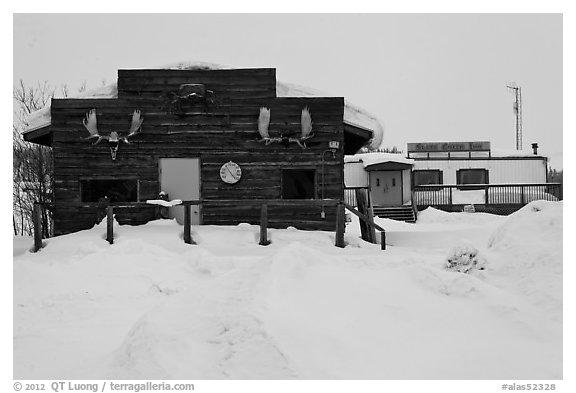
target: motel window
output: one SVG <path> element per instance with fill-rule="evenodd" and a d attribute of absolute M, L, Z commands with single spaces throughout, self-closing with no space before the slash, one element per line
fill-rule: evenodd
<path fill-rule="evenodd" d="M 138 180 L 134 178 L 125 178 L 123 179 L 83 179 L 80 181 L 81 191 L 81 198 L 82 202 L 99 202 L 103 201 L 107 198 L 111 202 L 138 202 Z"/>
<path fill-rule="evenodd" d="M 413 180 L 415 186 L 426 185 L 443 184 L 443 174 L 441 170 L 413 170 Z"/>
<path fill-rule="evenodd" d="M 282 171 L 282 199 L 313 199 L 316 197 L 315 186 L 315 179 L 316 171 L 313 169 L 286 169 Z"/>
<path fill-rule="evenodd" d="M 457 184 L 488 184 L 488 169 L 462 169 L 457 171 Z"/>
<path fill-rule="evenodd" d="M 470 156 L 473 158 L 489 158 L 490 156 L 490 152 L 488 151 L 479 151 L 475 152 L 470 152 Z"/>

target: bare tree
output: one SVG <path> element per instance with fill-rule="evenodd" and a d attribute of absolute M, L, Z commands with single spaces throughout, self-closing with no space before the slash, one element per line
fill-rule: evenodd
<path fill-rule="evenodd" d="M 360 149 L 360 153 L 371 153 L 375 152 L 388 153 L 401 154 L 404 152 L 396 146 L 392 146 L 394 147 L 382 147 L 376 148 L 364 147 Z"/>
<path fill-rule="evenodd" d="M 31 114 L 48 106 L 58 89 L 45 82 L 28 87 L 21 79 L 18 85 L 13 88 L 14 119 L 13 128 L 13 226 L 15 235 L 31 235 L 33 230 L 32 221 L 32 215 L 35 201 L 45 206 L 52 202 L 53 178 L 53 163 L 52 148 L 23 141 L 22 132 L 28 127 Z M 53 232 L 53 224 L 50 210 L 42 208 L 42 219 L 43 237 L 50 237 Z M 62 85 L 59 90 L 60 96 L 69 97 L 69 89 L 67 85 Z M 78 89 L 78 93 L 86 90 L 85 80 Z"/>
<path fill-rule="evenodd" d="M 32 231 L 31 219 L 35 201 L 46 205 L 52 201 L 53 178 L 53 164 L 51 148 L 26 142 L 22 138 L 21 133 L 28 125 L 29 115 L 45 107 L 54 95 L 55 89 L 46 82 L 39 83 L 35 86 L 26 86 L 21 79 L 19 85 L 13 88 L 14 117 L 13 132 L 13 223 L 15 235 L 30 235 Z M 48 211 L 43 209 L 42 219 L 43 237 L 50 237 L 52 230 L 52 221 Z M 66 93 L 65 88 L 62 93 Z"/>

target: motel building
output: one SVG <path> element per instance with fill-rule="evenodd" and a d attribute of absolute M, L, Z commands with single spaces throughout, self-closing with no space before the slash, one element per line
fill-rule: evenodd
<path fill-rule="evenodd" d="M 407 155 L 386 153 L 364 153 L 345 157 L 345 175 L 346 197 L 349 204 L 356 204 L 358 196 L 363 192 L 367 193 L 370 206 L 376 216 L 412 222 L 416 221 L 418 212 L 430 206 L 447 211 L 478 211 L 499 214 L 510 214 L 533 200 L 562 200 L 562 185 L 557 183 L 547 183 L 547 157 L 538 154 L 538 145 L 534 143 L 531 151 L 508 150 L 492 148 L 489 141 L 467 142 L 437 142 L 407 143 Z"/>

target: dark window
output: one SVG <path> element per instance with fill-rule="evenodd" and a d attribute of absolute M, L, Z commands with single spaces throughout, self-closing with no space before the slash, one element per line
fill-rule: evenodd
<path fill-rule="evenodd" d="M 414 170 L 413 172 L 414 186 L 426 185 L 443 184 L 443 178 L 441 170 Z"/>
<path fill-rule="evenodd" d="M 111 202 L 138 202 L 138 183 L 137 179 L 87 179 L 85 180 L 81 180 L 81 196 L 82 202 L 99 202 L 103 201 L 107 198 Z"/>
<path fill-rule="evenodd" d="M 457 184 L 488 184 L 488 170 L 484 169 L 462 169 L 457 171 Z"/>
<path fill-rule="evenodd" d="M 303 170 L 299 169 L 295 170 L 282 170 L 282 199 L 313 199 L 316 197 L 315 192 L 315 170 L 311 169 L 307 169 Z"/>

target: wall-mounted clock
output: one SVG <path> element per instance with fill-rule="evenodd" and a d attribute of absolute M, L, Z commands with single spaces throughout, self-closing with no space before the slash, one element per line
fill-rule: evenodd
<path fill-rule="evenodd" d="M 223 164 L 220 170 L 220 176 L 222 180 L 226 183 L 231 184 L 235 184 L 240 180 L 242 175 L 242 171 L 239 165 L 231 161 Z"/>

